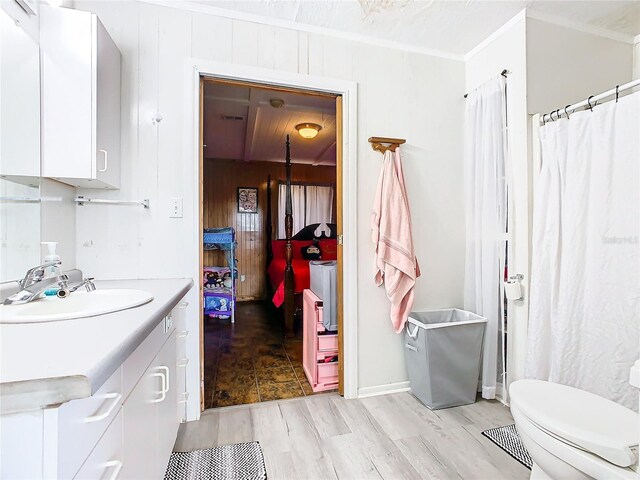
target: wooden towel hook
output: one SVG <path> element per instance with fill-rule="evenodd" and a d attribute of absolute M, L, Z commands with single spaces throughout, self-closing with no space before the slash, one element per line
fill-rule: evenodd
<path fill-rule="evenodd" d="M 405 139 L 392 138 L 382 137 L 371 137 L 367 140 L 371 143 L 373 149 L 382 153 L 386 151 L 390 151 L 394 152 L 400 145 L 406 143 Z"/>

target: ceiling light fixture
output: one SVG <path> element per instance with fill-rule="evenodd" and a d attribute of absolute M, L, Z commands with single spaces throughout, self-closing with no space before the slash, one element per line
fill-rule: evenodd
<path fill-rule="evenodd" d="M 301 136 L 306 139 L 312 139 L 316 137 L 322 128 L 320 125 L 313 123 L 302 123 L 295 126 L 296 129 Z"/>

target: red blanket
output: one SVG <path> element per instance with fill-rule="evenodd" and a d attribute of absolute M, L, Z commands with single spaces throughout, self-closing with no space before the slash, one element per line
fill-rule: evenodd
<path fill-rule="evenodd" d="M 284 272 L 286 265 L 286 260 L 282 259 L 274 259 L 270 264 L 268 268 L 268 274 L 272 285 L 276 290 L 273 298 L 273 302 L 276 307 L 280 307 L 284 301 Z M 292 265 L 294 272 L 294 293 L 301 293 L 310 287 L 310 279 L 309 260 L 299 259 L 292 259 Z"/>
<path fill-rule="evenodd" d="M 272 286 L 276 291 L 272 300 L 276 307 L 280 307 L 284 301 L 284 270 L 286 266 L 285 253 L 286 240 L 272 240 L 272 246 L 273 258 L 267 270 Z M 306 289 L 310 288 L 310 279 L 309 260 L 302 259 L 301 248 L 312 244 L 312 240 L 292 240 L 292 265 L 294 272 L 294 293 L 301 293 Z M 337 260 L 337 243 L 336 239 L 323 239 L 319 241 L 319 245 L 322 255 L 322 260 Z"/>

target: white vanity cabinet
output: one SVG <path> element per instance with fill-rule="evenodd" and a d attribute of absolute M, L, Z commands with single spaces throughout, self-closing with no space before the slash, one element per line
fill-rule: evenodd
<path fill-rule="evenodd" d="M 81 467 L 77 474 L 72 478 L 79 479 L 86 479 L 90 480 L 99 479 L 113 479 L 122 478 L 121 475 L 124 464 L 123 461 L 123 443 L 122 439 L 123 431 L 122 416 L 122 411 L 120 410 L 100 440 Z"/>
<path fill-rule="evenodd" d="M 121 478 L 132 479 L 146 479 L 163 478 L 169 458 L 176 438 L 179 422 L 177 415 L 176 352 L 176 335 L 174 330 L 160 352 L 155 357 L 123 405 L 123 433 L 124 466 Z"/>
<path fill-rule="evenodd" d="M 187 329 L 186 316 L 187 302 L 181 302 L 172 311 L 172 317 L 173 323 L 176 329 L 176 343 L 177 365 L 177 371 L 176 388 L 178 396 L 178 417 L 181 422 L 186 422 L 187 416 L 187 403 L 189 396 L 186 388 L 187 368 L 189 361 L 186 352 L 186 345 L 189 332 Z"/>
<path fill-rule="evenodd" d="M 120 121 L 121 53 L 96 15 L 89 12 L 42 5 L 40 11 L 41 78 L 42 104 L 42 176 L 55 179 L 77 187 L 118 189 L 120 185 Z"/>
<path fill-rule="evenodd" d="M 3 433 L 0 437 L 3 457 L 0 467 L 0 478 L 93 479 L 101 478 L 142 480 L 163 478 L 182 417 L 179 399 L 184 390 L 184 382 L 179 379 L 185 373 L 179 365 L 178 350 L 179 337 L 173 318 L 181 315 L 180 306 L 164 318 L 92 396 L 63 403 L 59 406 L 37 411 L 0 416 Z"/>

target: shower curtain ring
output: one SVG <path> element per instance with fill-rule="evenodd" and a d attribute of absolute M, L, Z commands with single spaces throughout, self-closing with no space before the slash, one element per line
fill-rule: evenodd
<path fill-rule="evenodd" d="M 615 95 L 615 99 L 616 103 L 618 103 L 619 95 L 619 85 L 616 85 Z"/>
<path fill-rule="evenodd" d="M 593 111 L 593 107 L 597 105 L 597 100 L 592 106 L 591 101 L 591 99 L 595 97 L 593 95 L 589 97 L 587 101 L 588 102 L 588 106 L 591 111 Z"/>
<path fill-rule="evenodd" d="M 557 117 L 556 120 L 559 120 L 561 117 L 560 109 L 559 108 L 556 112 Z"/>
<path fill-rule="evenodd" d="M 542 119 L 543 126 L 546 125 L 546 121 L 545 118 L 547 114 L 543 114 Z"/>
<path fill-rule="evenodd" d="M 553 119 L 553 114 L 556 112 L 552 111 L 551 111 L 549 115 L 551 121 L 555 121 L 554 117 Z"/>
<path fill-rule="evenodd" d="M 566 105 L 564 108 L 564 112 L 567 117 L 568 120 L 570 117 L 569 112 L 568 114 L 568 110 L 567 110 L 570 105 Z"/>

